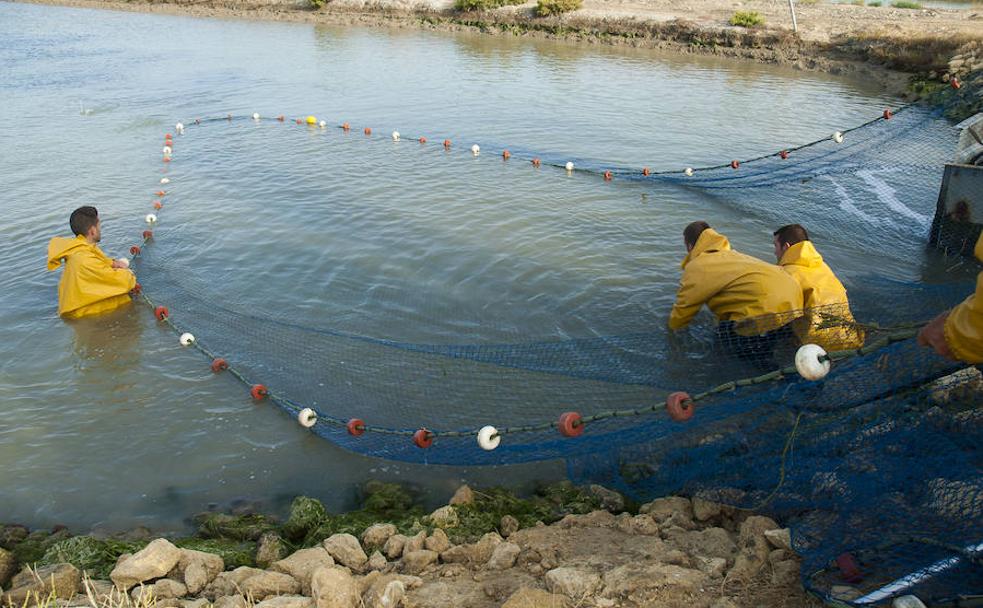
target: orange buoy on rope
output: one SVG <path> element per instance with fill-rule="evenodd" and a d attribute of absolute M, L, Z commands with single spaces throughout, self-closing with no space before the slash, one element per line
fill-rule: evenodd
<path fill-rule="evenodd" d="M 129 251 L 130 251 L 131 255 L 139 255 L 141 252 L 141 248 L 135 245 L 130 247 Z"/>
<path fill-rule="evenodd" d="M 364 130 L 364 134 L 368 136 L 371 135 L 372 131 L 371 128 L 366 127 Z"/>
<path fill-rule="evenodd" d="M 143 238 L 147 240 L 153 237 L 153 232 L 150 230 L 144 230 L 142 234 Z"/>
<path fill-rule="evenodd" d="M 357 418 L 353 418 L 348 421 L 346 425 L 346 428 L 349 434 L 353 436 L 360 436 L 364 434 L 366 429 L 365 424 L 363 420 Z"/>
<path fill-rule="evenodd" d="M 350 124 L 347 122 L 346 122 L 342 124 L 341 127 L 344 131 L 349 131 L 350 129 Z"/>
<path fill-rule="evenodd" d="M 950 80 L 950 87 L 957 90 L 961 88 L 961 83 L 957 77 L 952 77 Z"/>
<path fill-rule="evenodd" d="M 889 109 L 885 109 L 883 113 L 883 117 L 885 120 L 889 120 L 892 118 L 893 114 L 891 110 Z"/>
<path fill-rule="evenodd" d="M 583 434 L 585 426 L 579 413 L 575 412 L 565 412 L 558 417 L 557 428 L 561 435 L 565 437 L 577 437 Z"/>
<path fill-rule="evenodd" d="M 264 385 L 260 384 L 256 384 L 251 387 L 250 393 L 253 399 L 258 400 L 264 399 L 269 393 L 267 389 Z"/>
<path fill-rule="evenodd" d="M 155 317 L 160 321 L 164 321 L 168 318 L 169 314 L 167 307 L 161 305 L 154 308 L 154 313 Z"/>
<path fill-rule="evenodd" d="M 276 117 L 278 121 L 283 122 L 285 121 L 285 117 L 284 115 L 280 115 Z"/>
<path fill-rule="evenodd" d="M 450 148 L 452 144 L 451 141 L 452 140 L 446 139 L 443 142 L 444 149 L 445 148 Z"/>
<path fill-rule="evenodd" d="M 695 408 L 690 396 L 687 392 L 678 391 L 669 394 L 666 401 L 666 409 L 671 419 L 677 422 L 683 422 L 689 420 L 693 415 Z"/>
<path fill-rule="evenodd" d="M 158 210 L 162 208 L 162 204 L 161 201 L 157 200 L 156 199 L 153 203 L 153 207 Z"/>
<path fill-rule="evenodd" d="M 224 358 L 214 358 L 210 365 L 210 368 L 213 373 L 218 373 L 222 371 L 227 370 L 229 366 L 227 362 Z"/>
<path fill-rule="evenodd" d="M 511 155 L 510 151 L 506 149 L 502 153 L 503 160 L 508 160 L 511 156 Z"/>
<path fill-rule="evenodd" d="M 423 144 L 427 143 L 427 138 L 425 137 L 420 137 L 418 141 L 419 141 L 420 144 Z"/>
<path fill-rule="evenodd" d="M 790 153 L 786 150 L 780 150 L 779 155 L 783 160 L 788 158 L 789 154 Z"/>
<path fill-rule="evenodd" d="M 165 140 L 169 140 L 173 138 L 173 135 L 170 133 L 166 133 L 165 136 Z"/>
<path fill-rule="evenodd" d="M 295 123 L 299 125 L 301 125 L 305 123 L 300 119 L 295 119 Z"/>
<path fill-rule="evenodd" d="M 134 287 L 129 292 L 133 295 L 137 295 L 141 293 L 142 291 L 142 287 L 139 283 L 135 283 Z"/>
<path fill-rule="evenodd" d="M 610 170 L 603 172 L 603 177 L 605 181 L 612 181 L 613 178 L 612 173 Z"/>
<path fill-rule="evenodd" d="M 649 168 L 648 167 L 644 167 L 642 171 L 643 176 L 649 176 L 651 172 Z"/>
<path fill-rule="evenodd" d="M 155 193 L 157 195 L 155 196 L 161 197 L 165 196 L 167 194 L 166 191 L 162 190 L 160 190 Z"/>
<path fill-rule="evenodd" d="M 434 440 L 434 434 L 425 428 L 422 428 L 413 433 L 413 442 L 418 448 L 425 449 L 431 447 Z"/>
<path fill-rule="evenodd" d="M 535 167 L 540 167 L 541 165 L 541 160 L 538 158 L 534 158 L 531 160 L 531 164 Z"/>
<path fill-rule="evenodd" d="M 741 163 L 737 160 L 733 160 L 730 164 L 731 168 L 736 170 L 737 169 L 739 168 L 740 164 Z"/>
<path fill-rule="evenodd" d="M 162 162 L 167 163 L 171 162 L 171 158 L 168 156 L 164 156 L 162 160 Z"/>

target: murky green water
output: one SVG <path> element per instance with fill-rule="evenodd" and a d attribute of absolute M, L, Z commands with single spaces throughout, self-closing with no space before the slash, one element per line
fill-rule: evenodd
<path fill-rule="evenodd" d="M 103 318 L 67 324 L 56 317 L 56 274 L 43 270 L 48 237 L 68 233 L 67 216 L 78 204 L 98 205 L 103 219 L 103 248 L 121 256 L 143 228 L 142 219 L 161 173 L 160 140 L 176 121 L 216 115 L 316 115 L 329 121 L 431 138 L 430 148 L 284 125 L 204 124 L 176 145 L 174 192 L 195 190 L 197 205 L 164 211 L 160 228 L 181 239 L 169 258 L 218 298 L 263 300 L 269 310 L 336 316 L 338 328 L 386 338 L 427 341 L 522 340 L 524 336 L 602 335 L 663 323 L 678 280 L 682 225 L 702 216 L 727 233 L 741 249 L 770 260 L 770 223 L 682 189 L 653 198 L 639 185 L 604 184 L 594 176 L 563 176 L 501 161 L 502 147 L 636 166 L 675 167 L 726 162 L 827 135 L 875 116 L 894 101 L 861 82 L 724 60 L 504 38 L 186 18 L 0 3 L 0 251 L 5 269 L 0 278 L 0 520 L 45 524 L 176 527 L 188 513 L 245 498 L 277 507 L 298 492 L 321 497 L 334 509 L 350 504 L 354 485 L 370 477 L 411 481 L 442 501 L 462 479 L 482 484 L 563 476 L 560 463 L 508 471 L 396 465 L 351 455 L 303 431 L 274 408 L 256 408 L 232 377 L 209 374 L 199 354 L 184 349 L 139 306 Z M 831 242 L 824 250 L 848 284 L 875 265 L 890 275 L 914 277 L 920 272 L 908 261 L 859 255 L 848 244 Z M 481 143 L 483 155 L 448 154 L 432 143 L 447 137 L 462 146 Z M 465 312 L 449 319 L 442 307 Z"/>

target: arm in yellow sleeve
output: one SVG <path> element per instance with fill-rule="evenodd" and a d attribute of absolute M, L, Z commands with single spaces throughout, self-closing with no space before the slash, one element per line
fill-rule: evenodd
<path fill-rule="evenodd" d="M 977 278 L 976 291 L 963 302 L 951 310 L 944 325 L 944 334 L 946 343 L 954 356 L 961 361 L 974 364 L 983 363 L 983 271 Z"/>
<path fill-rule="evenodd" d="M 701 271 L 697 268 L 693 268 L 694 261 L 684 270 L 676 300 L 672 309 L 669 321 L 669 329 L 676 330 L 686 327 L 696 315 L 700 309 L 719 289 L 715 282 L 709 280 L 706 273 Z"/>
<path fill-rule="evenodd" d="M 111 297 L 127 293 L 134 288 L 136 281 L 135 276 L 131 270 L 113 268 L 111 260 L 100 251 L 87 253 L 84 263 L 79 266 L 78 284 L 81 289 L 97 299 Z"/>

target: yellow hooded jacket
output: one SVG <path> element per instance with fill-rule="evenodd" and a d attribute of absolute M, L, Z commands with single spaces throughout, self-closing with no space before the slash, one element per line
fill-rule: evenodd
<path fill-rule="evenodd" d="M 781 257 L 779 264 L 801 287 L 804 305 L 807 310 L 807 322 L 796 326 L 796 332 L 801 342 L 818 344 L 827 350 L 843 350 L 857 348 L 863 345 L 864 335 L 856 326 L 850 309 L 846 290 L 811 242 L 803 241 L 790 246 Z"/>
<path fill-rule="evenodd" d="M 975 293 L 951 310 L 944 325 L 944 334 L 946 342 L 955 357 L 964 362 L 974 364 L 983 363 L 983 271 L 978 275 Z M 983 235 L 982 233 L 975 246 L 974 252 L 977 259 L 983 262 Z"/>
<path fill-rule="evenodd" d="M 128 292 L 133 289 L 136 283 L 135 275 L 129 269 L 114 269 L 111 261 L 95 244 L 89 244 L 83 235 L 72 238 L 55 237 L 49 242 L 47 267 L 51 272 L 65 263 L 65 269 L 59 284 L 59 314 L 66 318 L 76 318 L 108 312 L 131 301 Z"/>
<path fill-rule="evenodd" d="M 760 334 L 777 328 L 800 316 L 803 303 L 802 291 L 794 280 L 777 266 L 738 252 L 732 251 L 728 239 L 712 229 L 705 229 L 682 263 L 683 273 L 676 300 L 669 319 L 669 327 L 674 330 L 687 326 L 705 303 L 720 321 L 741 321 L 768 315 L 778 315 L 758 320 L 750 331 L 737 326 L 736 331 L 741 334 Z"/>

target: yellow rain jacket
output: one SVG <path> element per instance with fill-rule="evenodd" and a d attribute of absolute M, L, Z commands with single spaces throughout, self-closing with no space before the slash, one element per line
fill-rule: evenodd
<path fill-rule="evenodd" d="M 946 342 L 955 357 L 964 362 L 974 364 L 983 363 L 983 271 L 978 275 L 975 293 L 951 310 L 944 325 L 944 334 Z M 983 235 L 981 235 L 975 246 L 974 252 L 977 259 L 983 262 Z"/>
<path fill-rule="evenodd" d="M 76 318 L 108 312 L 131 301 L 128 292 L 135 287 L 136 281 L 134 274 L 129 269 L 114 269 L 111 261 L 95 244 L 89 244 L 83 235 L 72 238 L 55 237 L 49 242 L 47 268 L 53 272 L 65 262 L 65 269 L 59 284 L 59 314 L 66 318 Z"/>
<path fill-rule="evenodd" d="M 864 334 L 857 326 L 850 310 L 846 290 L 811 242 L 803 241 L 793 245 L 783 254 L 779 264 L 800 285 L 803 295 L 803 302 L 807 312 L 803 323 L 795 325 L 796 334 L 802 342 L 818 344 L 827 350 L 842 350 L 858 348 L 863 345 Z"/>
<path fill-rule="evenodd" d="M 741 321 L 755 319 L 747 325 L 738 324 L 734 331 L 743 335 L 761 334 L 786 324 L 801 315 L 803 303 L 802 292 L 797 283 L 777 266 L 738 252 L 732 251 L 728 239 L 712 229 L 705 229 L 682 263 L 683 275 L 669 321 L 669 327 L 674 330 L 687 326 L 703 305 L 707 305 L 720 321 Z"/>

